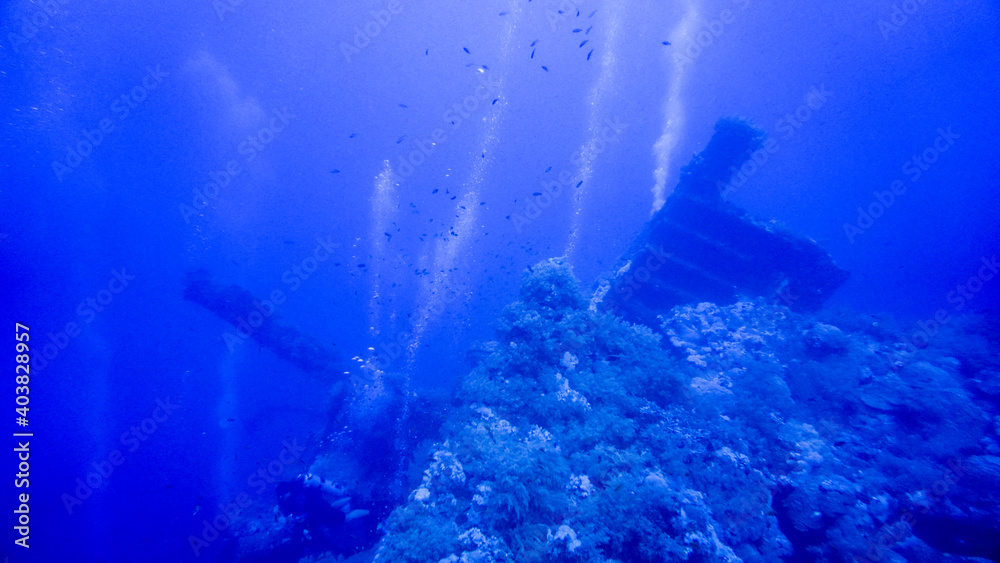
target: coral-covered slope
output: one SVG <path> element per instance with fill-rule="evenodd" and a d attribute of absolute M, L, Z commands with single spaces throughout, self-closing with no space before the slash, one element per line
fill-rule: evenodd
<path fill-rule="evenodd" d="M 872 320 L 846 316 L 820 319 L 759 301 L 720 307 L 708 303 L 676 307 L 662 317 L 661 334 L 588 307 L 567 265 L 550 259 L 525 274 L 520 301 L 505 309 L 493 350 L 465 380 L 460 405 L 444 428 L 442 439 L 429 451 L 422 481 L 388 520 L 376 560 L 396 562 L 588 561 L 977 561 L 1000 558 L 1000 467 L 997 342 L 978 335 L 976 325 L 956 320 L 925 349 L 902 357 L 896 333 Z"/>

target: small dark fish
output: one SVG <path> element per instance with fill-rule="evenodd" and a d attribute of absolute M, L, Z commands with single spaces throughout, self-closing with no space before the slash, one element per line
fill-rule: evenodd
<path fill-rule="evenodd" d="M 590 41 L 587 39 L 580 43 L 579 47 L 581 48 Z"/>
<path fill-rule="evenodd" d="M 531 58 L 532 58 L 532 60 L 535 54 L 535 50 L 533 49 L 531 53 L 530 59 Z"/>
<path fill-rule="evenodd" d="M 330 171 L 332 172 L 330 173 L 336 174 L 340 172 L 340 170 L 338 169 L 334 169 Z"/>
<path fill-rule="evenodd" d="M 463 47 L 463 49 L 467 54 L 471 54 L 468 48 Z"/>
<path fill-rule="evenodd" d="M 399 138 L 396 142 L 396 144 L 400 144 L 404 139 L 405 138 L 405 134 Z"/>
<path fill-rule="evenodd" d="M 585 30 L 585 34 L 589 34 L 593 26 L 590 26 Z"/>
<path fill-rule="evenodd" d="M 384 232 L 384 235 L 388 237 L 388 240 L 392 241 L 391 240 L 392 235 L 390 233 L 386 232 Z"/>
<path fill-rule="evenodd" d="M 425 49 L 425 55 L 429 55 L 429 49 Z"/>
<path fill-rule="evenodd" d="M 580 16 L 580 12 L 578 8 L 576 11 L 576 17 L 579 17 Z"/>
<path fill-rule="evenodd" d="M 479 206 L 480 205 L 481 206 L 486 204 L 486 202 L 480 202 Z"/>
<path fill-rule="evenodd" d="M 593 49 L 591 49 L 589 53 L 588 51 L 587 57 L 587 60 L 590 60 L 591 57 L 593 52 Z"/>
<path fill-rule="evenodd" d="M 549 72 L 549 69 L 545 66 L 544 65 L 540 67 L 546 72 Z"/>
<path fill-rule="evenodd" d="M 588 17 L 589 18 L 593 17 L 597 12 L 599 10 L 595 10 L 589 14 Z"/>
<path fill-rule="evenodd" d="M 353 133 L 349 135 L 349 138 L 355 138 L 357 134 L 355 133 Z"/>
<path fill-rule="evenodd" d="M 580 187 L 583 183 L 582 179 L 581 182 L 580 180 L 576 186 L 577 188 Z"/>
<path fill-rule="evenodd" d="M 399 107 L 406 109 L 404 108 L 408 108 L 409 107 L 405 104 L 400 103 L 399 105 L 398 103 Z"/>
<path fill-rule="evenodd" d="M 543 194 L 540 192 L 533 192 L 532 196 L 540 196 Z"/>
<path fill-rule="evenodd" d="M 174 487 L 174 485 L 170 484 L 164 486 L 165 489 L 169 489 Z"/>
<path fill-rule="evenodd" d="M 550 166 L 544 171 L 547 173 L 551 171 L 552 170 L 552 166 Z"/>
<path fill-rule="evenodd" d="M 361 263 L 356 266 L 359 268 L 364 268 L 367 266 L 363 263 Z"/>
<path fill-rule="evenodd" d="M 483 65 L 482 66 L 483 69 L 488 71 L 489 69 L 485 64 Z"/>
<path fill-rule="evenodd" d="M 583 30 L 579 28 L 576 28 L 572 30 L 572 33 L 578 33 L 582 31 L 584 31 Z"/>
<path fill-rule="evenodd" d="M 662 44 L 666 46 L 668 46 L 672 44 L 668 41 L 662 41 Z"/>
<path fill-rule="evenodd" d="M 449 199 L 451 200 L 455 200 L 457 196 L 453 196 Z"/>
<path fill-rule="evenodd" d="M 439 189 L 433 189 L 432 192 L 432 194 L 435 194 L 439 192 Z"/>
<path fill-rule="evenodd" d="M 533 47 L 537 44 L 538 40 L 535 40 L 528 46 Z"/>
<path fill-rule="evenodd" d="M 495 105 L 499 100 L 499 98 L 492 100 L 492 105 Z"/>
<path fill-rule="evenodd" d="M 505 16 L 509 13 L 505 11 L 504 12 L 500 12 L 499 15 L 500 16 Z"/>

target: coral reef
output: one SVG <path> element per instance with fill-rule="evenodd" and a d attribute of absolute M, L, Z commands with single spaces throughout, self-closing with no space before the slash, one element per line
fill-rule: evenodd
<path fill-rule="evenodd" d="M 459 394 L 460 404 L 442 428 L 441 440 L 427 450 L 426 468 L 407 499 L 385 522 L 375 561 L 407 562 L 842 561 L 1000 561 L 1000 420 L 996 334 L 987 337 L 975 318 L 951 322 L 928 347 L 900 359 L 901 337 L 885 323 L 841 313 L 804 314 L 760 299 L 722 306 L 706 303 L 679 306 L 663 311 L 656 331 L 588 306 L 567 264 L 551 258 L 525 273 L 519 301 L 505 308 L 494 343 L 484 345 Z"/>

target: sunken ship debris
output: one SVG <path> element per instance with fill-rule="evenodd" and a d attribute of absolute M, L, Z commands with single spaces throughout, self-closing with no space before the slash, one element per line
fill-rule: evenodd
<path fill-rule="evenodd" d="M 679 183 L 661 209 L 657 211 L 622 259 L 620 267 L 601 287 L 603 311 L 616 311 L 629 320 L 653 327 L 659 326 L 656 317 L 677 305 L 701 302 L 712 302 L 722 306 L 734 303 L 742 296 L 776 298 L 793 310 L 815 310 L 847 279 L 848 273 L 837 266 L 828 254 L 812 241 L 788 233 L 773 223 L 757 220 L 723 199 L 723 192 L 733 176 L 757 151 L 764 150 L 764 133 L 742 119 L 726 118 L 718 122 L 708 146 L 682 169 Z"/>

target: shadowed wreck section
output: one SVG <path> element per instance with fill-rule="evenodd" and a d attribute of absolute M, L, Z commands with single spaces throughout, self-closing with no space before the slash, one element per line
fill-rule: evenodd
<path fill-rule="evenodd" d="M 765 134 L 744 120 L 726 117 L 716 124 L 714 134 L 707 147 L 682 169 L 679 183 L 664 205 L 652 218 L 621 260 L 621 266 L 603 286 L 602 309 L 618 311 L 630 320 L 657 327 L 656 315 L 676 305 L 708 301 L 721 305 L 734 304 L 740 296 L 780 298 L 785 305 L 798 310 L 815 310 L 848 278 L 848 273 L 837 266 L 828 254 L 813 242 L 787 232 L 771 222 L 763 223 L 722 199 L 722 192 L 733 174 L 763 146 Z"/>
<path fill-rule="evenodd" d="M 185 281 L 184 298 L 205 308 L 232 325 L 241 339 L 251 338 L 261 346 L 271 350 L 280 358 L 309 373 L 335 376 L 344 372 L 344 364 L 335 352 L 324 346 L 316 339 L 283 322 L 273 310 L 273 305 L 266 305 L 245 288 L 234 284 L 224 286 L 211 280 L 206 269 L 188 271 Z"/>

